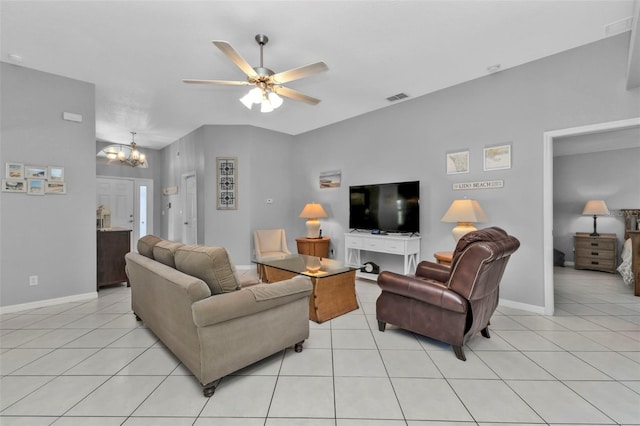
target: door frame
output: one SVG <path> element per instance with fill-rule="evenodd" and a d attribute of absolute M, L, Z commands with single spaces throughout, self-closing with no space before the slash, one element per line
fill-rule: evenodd
<path fill-rule="evenodd" d="M 553 241 L 553 145 L 554 139 L 562 137 L 585 135 L 616 130 L 621 130 L 640 126 L 640 117 L 594 124 L 545 132 L 543 136 L 543 257 L 544 298 L 545 302 L 544 315 L 553 315 L 554 310 Z"/>
<path fill-rule="evenodd" d="M 105 175 L 97 175 L 96 178 L 126 181 L 132 181 L 134 189 L 133 192 L 133 201 L 134 217 L 131 235 L 131 250 L 136 252 L 136 243 L 138 235 L 140 231 L 139 224 L 140 207 L 138 197 L 139 191 L 139 187 L 146 184 L 148 188 L 147 195 L 147 229 L 149 233 L 153 233 L 153 217 L 154 211 L 153 206 L 154 202 L 153 185 L 153 179 L 139 178 L 118 177 Z"/>

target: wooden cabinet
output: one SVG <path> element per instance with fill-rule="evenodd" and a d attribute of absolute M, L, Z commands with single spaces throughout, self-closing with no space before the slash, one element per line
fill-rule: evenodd
<path fill-rule="evenodd" d="M 634 231 L 630 230 L 626 232 L 628 236 L 631 240 L 632 252 L 632 273 L 634 280 L 634 296 L 640 296 L 640 230 L 636 230 Z"/>
<path fill-rule="evenodd" d="M 575 259 L 575 269 L 588 269 L 616 273 L 617 261 L 617 236 L 614 234 L 601 234 L 598 236 L 592 236 L 588 233 L 577 233 L 574 237 Z"/>
<path fill-rule="evenodd" d="M 319 257 L 322 258 L 329 258 L 329 252 L 330 238 L 326 237 L 320 238 L 296 238 L 298 254 L 301 254 Z"/>
<path fill-rule="evenodd" d="M 97 231 L 97 290 L 103 286 L 122 283 L 129 285 L 127 276 L 125 270 L 125 254 L 130 251 L 130 236 L 131 230 L 116 230 L 100 231 Z"/>

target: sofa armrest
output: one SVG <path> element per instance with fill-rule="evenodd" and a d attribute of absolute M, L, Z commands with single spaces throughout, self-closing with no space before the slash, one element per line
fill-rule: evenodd
<path fill-rule="evenodd" d="M 427 261 L 422 261 L 417 266 L 415 275 L 420 278 L 431 279 L 443 283 L 447 283 L 449 279 L 451 271 L 450 267 L 443 265 Z"/>
<path fill-rule="evenodd" d="M 378 277 L 378 286 L 385 292 L 399 295 L 417 300 L 432 305 L 439 306 L 448 310 L 461 313 L 466 313 L 468 306 L 468 302 L 463 297 L 449 289 L 442 283 L 434 280 L 407 276 L 387 271 L 383 271 Z"/>
<path fill-rule="evenodd" d="M 203 327 L 246 316 L 287 304 L 299 299 L 308 297 L 313 289 L 311 281 L 308 277 L 297 276 L 290 279 L 270 284 L 260 284 L 232 292 L 216 295 L 193 303 L 192 310 L 194 323 L 199 327 Z"/>

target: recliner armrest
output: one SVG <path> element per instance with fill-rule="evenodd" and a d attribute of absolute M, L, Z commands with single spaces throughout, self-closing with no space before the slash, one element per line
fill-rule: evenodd
<path fill-rule="evenodd" d="M 383 271 L 378 277 L 378 284 L 383 292 L 391 293 L 414 299 L 452 311 L 462 313 L 466 313 L 468 306 L 468 301 L 458 294 L 447 288 L 443 283 L 433 280 L 403 275 L 387 271 Z"/>
<path fill-rule="evenodd" d="M 451 271 L 450 267 L 443 265 L 427 261 L 421 261 L 417 266 L 415 275 L 418 277 L 423 278 L 431 279 L 443 283 L 447 283 L 449 279 Z"/>
<path fill-rule="evenodd" d="M 192 313 L 194 322 L 198 327 L 203 327 L 268 310 L 278 306 L 290 303 L 298 299 L 308 297 L 314 288 L 309 277 L 297 276 L 288 280 L 269 284 L 260 284 L 232 292 L 215 295 L 196 302 L 192 304 Z M 259 301 L 254 290 L 258 290 L 262 287 L 265 287 L 263 292 L 266 296 Z"/>

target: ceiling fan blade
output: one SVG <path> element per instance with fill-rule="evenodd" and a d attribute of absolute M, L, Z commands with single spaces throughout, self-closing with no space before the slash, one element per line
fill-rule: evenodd
<path fill-rule="evenodd" d="M 237 81 L 215 80 L 210 80 L 190 79 L 185 79 L 181 80 L 185 83 L 194 84 L 201 84 L 224 85 L 228 85 L 243 86 L 252 85 L 252 83 L 245 81 Z"/>
<path fill-rule="evenodd" d="M 328 71 L 328 66 L 324 62 L 320 61 L 315 63 L 303 66 L 286 71 L 274 74 L 271 78 L 276 84 L 282 84 L 299 79 L 321 72 Z"/>
<path fill-rule="evenodd" d="M 301 93 L 292 89 L 287 88 L 282 86 L 273 86 L 273 90 L 279 95 L 298 101 L 304 102 L 311 105 L 316 105 L 321 102 L 321 100 Z"/>
<path fill-rule="evenodd" d="M 226 41 L 215 40 L 211 42 L 217 47 L 237 66 L 250 78 L 254 78 L 258 77 L 258 75 L 251 65 Z"/>

